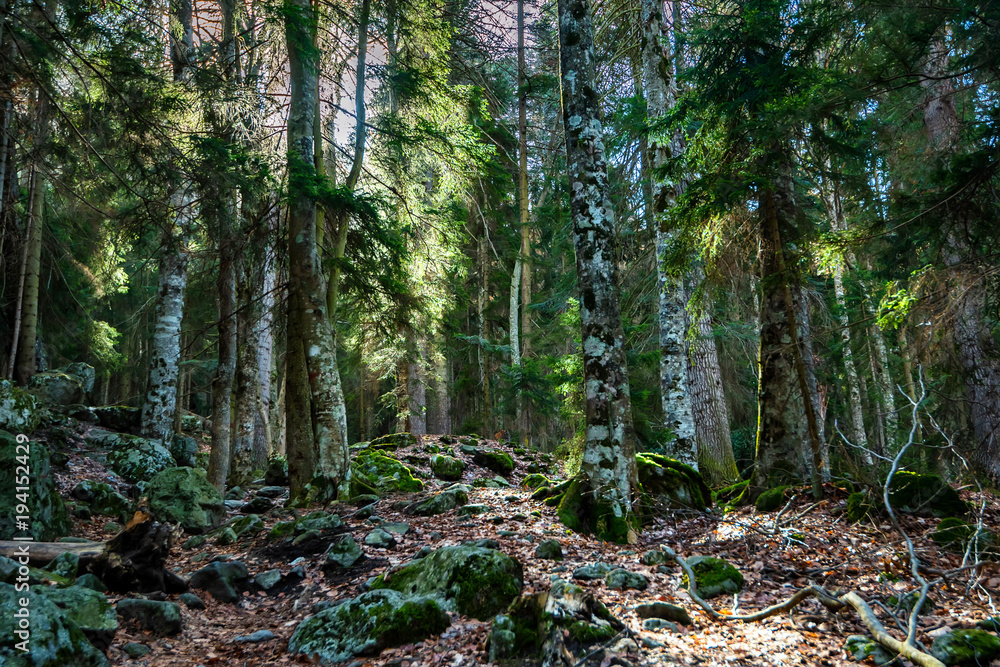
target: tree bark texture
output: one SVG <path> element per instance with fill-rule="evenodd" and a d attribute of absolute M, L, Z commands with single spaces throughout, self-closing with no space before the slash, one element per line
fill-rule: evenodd
<path fill-rule="evenodd" d="M 16 310 L 14 330 L 14 348 L 16 352 L 12 357 L 16 380 L 25 385 L 37 371 L 36 351 L 40 266 L 44 210 L 44 190 L 46 179 L 35 165 L 32 170 L 29 211 L 27 219 L 19 287 L 18 304 Z"/>
<path fill-rule="evenodd" d="M 521 327 L 520 344 L 522 348 L 521 358 L 528 355 L 529 349 L 530 316 L 528 310 L 531 300 L 530 231 L 527 150 L 527 74 L 526 70 L 524 0 L 518 0 L 517 6 L 518 68 L 518 129 L 519 167 L 518 171 L 520 226 L 520 256 L 516 270 L 520 269 Z M 521 444 L 530 444 L 530 415 L 520 388 L 517 397 L 517 419 L 516 428 Z"/>
<path fill-rule="evenodd" d="M 318 92 L 316 75 L 319 65 L 318 54 L 312 49 L 314 24 L 312 6 L 308 0 L 289 0 L 285 12 L 285 35 L 289 58 L 291 93 L 288 127 L 289 166 L 289 210 L 288 233 L 289 285 L 287 339 L 288 360 L 286 410 L 288 423 L 287 446 L 292 497 L 300 496 L 307 485 L 317 478 L 343 495 L 349 493 L 349 467 L 345 409 L 333 333 L 326 312 L 326 287 L 316 248 L 316 203 L 311 191 L 317 177 L 313 160 L 313 122 Z"/>
<path fill-rule="evenodd" d="M 611 201 L 598 92 L 595 86 L 595 62 L 592 18 L 588 0 L 558 0 L 562 103 L 568 166 L 571 213 L 573 222 L 581 316 L 586 409 L 585 441 L 578 495 L 584 509 L 590 520 L 581 527 L 592 529 L 598 536 L 615 541 L 635 541 L 635 510 L 632 497 L 638 481 L 627 369 L 618 296 L 615 257 L 614 207 Z M 575 508 L 565 506 L 571 495 L 568 491 L 559 509 L 562 520 Z"/>

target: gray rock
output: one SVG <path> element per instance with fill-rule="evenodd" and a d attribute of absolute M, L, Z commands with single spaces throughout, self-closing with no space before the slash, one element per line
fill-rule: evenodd
<path fill-rule="evenodd" d="M 74 362 L 56 371 L 69 375 L 74 376 L 80 381 L 84 394 L 89 394 L 93 389 L 96 378 L 96 371 L 94 367 L 82 362 Z"/>
<path fill-rule="evenodd" d="M 669 630 L 673 632 L 679 632 L 679 628 L 676 623 L 666 620 L 658 618 L 648 618 L 643 623 L 643 629 L 649 631 L 656 631 Z"/>
<path fill-rule="evenodd" d="M 84 587 L 72 586 L 63 588 L 54 586 L 35 586 L 31 588 L 46 598 L 60 609 L 64 617 L 76 625 L 96 648 L 104 652 L 112 642 L 119 627 L 115 611 L 103 593 Z"/>
<path fill-rule="evenodd" d="M 258 643 L 274 639 L 275 635 L 269 630 L 260 630 L 247 635 L 236 636 L 233 641 L 239 643 Z"/>
<path fill-rule="evenodd" d="M 111 469 L 126 481 L 131 483 L 148 482 L 160 472 L 176 467 L 173 457 L 168 450 L 161 445 L 148 439 L 130 435 L 120 435 L 118 441 L 107 457 L 107 461 Z"/>
<path fill-rule="evenodd" d="M 192 574 L 189 583 L 191 587 L 206 590 L 217 600 L 221 602 L 235 602 L 239 600 L 241 593 L 249 589 L 249 575 L 246 565 L 238 560 L 230 562 L 214 562 Z"/>
<path fill-rule="evenodd" d="M 419 516 L 432 516 L 442 514 L 456 508 L 468 504 L 469 487 L 461 484 L 455 484 L 427 498 L 407 505 L 403 513 Z"/>
<path fill-rule="evenodd" d="M 132 642 L 128 642 L 123 647 L 124 652 L 131 658 L 135 659 L 143 657 L 151 652 L 151 648 L 144 644 Z"/>
<path fill-rule="evenodd" d="M 57 605 L 33 588 L 27 591 L 17 591 L 13 585 L 0 582 L 0 664 L 16 667 L 105 667 L 109 664 L 103 653 L 92 645 L 83 632 Z M 18 637 L 18 618 L 14 616 L 20 608 L 18 602 L 21 597 L 29 598 L 30 628 L 30 663 L 15 645 L 29 637 Z"/>
<path fill-rule="evenodd" d="M 602 579 L 613 569 L 610 565 L 602 562 L 597 562 L 580 567 L 574 570 L 572 576 L 575 579 L 587 581 Z"/>
<path fill-rule="evenodd" d="M 895 655 L 873 640 L 863 635 L 852 635 L 847 638 L 844 645 L 844 650 L 855 660 L 861 662 L 866 661 L 870 656 L 874 665 L 885 667 L 898 667 L 902 665 Z"/>
<path fill-rule="evenodd" d="M 380 528 L 391 533 L 401 535 L 405 535 L 409 533 L 411 529 L 410 523 L 400 522 L 380 522 Z"/>
<path fill-rule="evenodd" d="M 169 450 L 176 463 L 177 466 L 188 467 L 196 467 L 196 456 L 198 452 L 198 448 L 195 439 L 190 437 L 179 434 L 175 434 L 172 439 Z"/>
<path fill-rule="evenodd" d="M 939 660 L 949 666 L 956 665 L 960 667 L 976 667 L 982 665 L 987 665 L 1000 656 L 1000 638 L 990 633 L 980 629 L 964 629 L 948 632 L 936 638 L 930 648 L 930 653 Z"/>
<path fill-rule="evenodd" d="M 691 625 L 692 621 L 689 614 L 683 607 L 665 602 L 654 602 L 645 604 L 638 605 L 635 610 L 638 616 L 645 619 L 655 618 L 667 620 L 684 625 Z"/>
<path fill-rule="evenodd" d="M 243 505 L 240 509 L 241 512 L 247 514 L 254 514 L 265 513 L 273 507 L 274 503 L 272 499 L 258 495 Z"/>
<path fill-rule="evenodd" d="M 363 551 L 351 535 L 346 535 L 332 545 L 326 556 L 324 564 L 324 569 L 334 569 L 338 568 L 345 569 L 353 566 L 364 557 Z"/>
<path fill-rule="evenodd" d="M 709 599 L 720 595 L 737 593 L 743 588 L 744 580 L 742 574 L 733 566 L 723 559 L 701 556 L 696 556 L 687 559 L 687 563 L 695 575 L 698 594 L 704 599 Z M 686 574 L 682 578 L 682 583 L 686 586 L 688 582 L 688 578 Z"/>
<path fill-rule="evenodd" d="M 257 491 L 257 495 L 262 497 L 274 499 L 283 496 L 287 491 L 287 489 L 281 486 L 265 486 Z"/>
<path fill-rule="evenodd" d="M 382 549 L 393 549 L 396 545 L 396 541 L 390 533 L 380 528 L 377 528 L 366 536 L 364 543 L 369 546 Z"/>
<path fill-rule="evenodd" d="M 56 575 L 70 579 L 76 578 L 79 565 L 79 556 L 71 552 L 65 552 L 50 561 L 45 567 L 46 570 Z"/>
<path fill-rule="evenodd" d="M 38 404 L 34 396 L 15 386 L 8 380 L 0 380 L 0 429 L 14 433 L 30 433 L 38 428 L 44 411 Z"/>
<path fill-rule="evenodd" d="M 460 517 L 473 516 L 484 514 L 489 511 L 489 506 L 482 504 L 471 504 L 458 508 L 456 515 Z"/>
<path fill-rule="evenodd" d="M 175 603 L 162 601 L 139 599 L 125 599 L 118 602 L 117 607 L 117 613 L 127 623 L 134 623 L 144 630 L 148 630 L 160 636 L 176 635 L 182 631 L 182 619 L 179 606 Z"/>
<path fill-rule="evenodd" d="M 34 440 L 27 444 L 30 467 L 29 488 L 27 502 L 30 532 L 34 539 L 41 541 L 52 541 L 68 533 L 70 528 L 69 518 L 62 498 L 56 490 L 54 477 L 51 473 L 49 452 L 40 441 Z M 12 540 L 16 536 L 24 536 L 24 531 L 16 529 L 15 516 L 25 512 L 15 512 L 15 506 L 20 503 L 14 493 L 17 466 L 24 464 L 16 458 L 25 454 L 25 444 L 16 442 L 16 437 L 5 431 L 0 431 L 0 489 L 7 491 L 0 494 L 0 540 Z"/>
<path fill-rule="evenodd" d="M 617 568 L 607 574 L 605 580 L 607 587 L 613 589 L 629 589 L 644 590 L 648 587 L 649 583 L 648 579 L 640 573 L 633 573 L 621 568 Z"/>
<path fill-rule="evenodd" d="M 257 574 L 254 578 L 254 583 L 257 588 L 264 591 L 268 591 L 275 587 L 281 580 L 282 576 L 280 570 L 276 569 L 272 569 L 262 573 Z"/>
<path fill-rule="evenodd" d="M 213 533 L 214 537 L 214 543 L 219 546 L 226 546 L 237 542 L 238 536 L 231 526 L 225 526 Z"/>
<path fill-rule="evenodd" d="M 347 660 L 354 656 L 375 654 L 388 647 L 419 642 L 446 629 L 450 624 L 450 620 L 438 601 L 432 598 L 407 596 L 391 590 L 375 590 L 363 594 L 342 604 L 328 608 L 300 623 L 289 641 L 288 653 L 309 655 L 323 665 Z"/>
<path fill-rule="evenodd" d="M 660 565 L 668 562 L 668 558 L 664 552 L 660 550 L 651 550 L 643 553 L 640 558 L 640 562 L 645 565 L 650 566 Z"/>
<path fill-rule="evenodd" d="M 77 577 L 73 584 L 75 586 L 88 588 L 102 593 L 107 591 L 107 586 L 95 575 L 91 573 L 86 573 L 78 577 Z"/>
<path fill-rule="evenodd" d="M 174 467 L 161 472 L 151 479 L 145 491 L 149 504 L 150 513 L 159 521 L 179 524 L 189 533 L 200 534 L 220 525 L 225 514 L 225 507 L 223 499 L 217 488 L 209 482 L 203 473 L 193 468 Z"/>
<path fill-rule="evenodd" d="M 205 609 L 206 607 L 205 603 L 196 595 L 192 593 L 183 593 L 178 596 L 178 600 L 184 604 L 188 608 L 198 610 Z"/>
<path fill-rule="evenodd" d="M 106 483 L 90 480 L 84 480 L 75 485 L 70 494 L 74 498 L 86 503 L 93 513 L 124 519 L 131 507 L 130 501 Z"/>
<path fill-rule="evenodd" d="M 562 549 L 558 540 L 551 539 L 539 543 L 535 550 L 534 554 L 536 558 L 548 560 L 563 560 L 563 554 Z"/>
<path fill-rule="evenodd" d="M 34 374 L 26 387 L 26 391 L 36 397 L 40 402 L 49 407 L 64 406 L 82 403 L 84 396 L 83 383 L 79 377 L 56 371 Z"/>

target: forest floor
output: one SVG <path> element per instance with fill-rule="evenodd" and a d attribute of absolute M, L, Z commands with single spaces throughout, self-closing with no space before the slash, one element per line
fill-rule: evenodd
<path fill-rule="evenodd" d="M 526 466 L 519 460 L 508 489 L 472 489 L 469 502 L 490 505 L 490 513 L 457 519 L 453 512 L 429 518 L 405 516 L 392 507 L 409 494 L 380 499 L 373 509 L 385 521 L 406 521 L 412 528 L 391 551 L 364 546 L 366 558 L 341 576 L 331 577 L 322 572 L 323 553 L 304 556 L 307 577 L 297 586 L 276 594 L 246 593 L 237 604 L 219 603 L 204 591 L 195 591 L 207 605 L 203 611 L 181 606 L 184 622 L 183 634 L 164 638 L 121 626 L 108 653 L 112 665 L 160 666 L 310 664 L 306 657 L 286 654 L 289 637 L 318 601 L 346 599 L 362 593 L 364 581 L 410 559 L 425 544 L 435 548 L 483 538 L 497 539 L 503 552 L 518 559 L 524 567 L 524 594 L 547 589 L 552 575 L 570 579 L 573 568 L 599 561 L 644 574 L 651 581 L 647 590 L 609 590 L 602 581 L 574 582 L 590 589 L 629 629 L 606 649 L 603 664 L 616 664 L 615 654 L 635 665 L 851 665 L 843 646 L 848 635 L 867 633 L 854 614 L 832 615 L 810 600 L 791 612 L 754 623 L 712 621 L 695 606 L 682 586 L 680 569 L 648 567 L 639 563 L 642 552 L 668 545 L 681 556 L 708 555 L 726 558 L 740 569 L 747 582 L 741 594 L 711 601 L 722 612 L 749 613 L 780 601 L 811 582 L 834 592 L 853 590 L 874 605 L 913 590 L 903 537 L 884 522 L 849 524 L 844 515 L 847 492 L 827 484 L 825 500 L 815 505 L 804 490 L 779 512 L 758 514 L 751 506 L 722 514 L 718 508 L 708 513 L 676 512 L 662 514 L 642 532 L 638 544 L 627 546 L 605 543 L 567 531 L 557 520 L 555 509 L 530 499 L 531 491 L 519 486 Z M 947 577 L 931 591 L 934 608 L 920 619 L 918 639 L 928 645 L 942 629 L 971 627 L 976 621 L 997 614 L 1000 601 L 1000 565 L 994 563 Z M 435 638 L 342 663 L 356 667 L 454 667 L 489 664 L 484 648 L 491 624 L 452 614 L 452 626 Z M 221 555 L 245 562 L 252 576 L 276 567 L 286 573 L 299 554 L 270 549 L 266 531 L 229 546 L 206 545 L 192 551 L 173 545 L 167 567 L 187 575 Z M 938 520 L 906 516 L 901 521 L 926 569 L 944 572 L 960 567 L 962 556 L 941 551 L 928 537 Z M 687 607 L 694 624 L 676 631 L 645 631 L 633 608 L 650 601 L 667 601 Z M 109 481 L 107 471 L 81 450 L 72 455 L 70 467 L 55 472 L 63 497 L 81 477 Z M 74 520 L 73 535 L 95 540 L 110 539 L 105 516 L 86 521 Z M 964 489 L 962 497 L 984 507 L 984 525 L 1000 526 L 1000 501 Z M 339 514 L 359 544 L 375 525 L 352 518 L 353 507 L 334 505 L 327 509 Z M 537 542 L 558 538 L 565 554 L 562 563 L 534 557 Z M 271 630 L 275 638 L 259 643 L 236 643 L 234 638 L 260 630 Z M 121 649 L 128 642 L 140 642 L 153 651 L 133 661 Z M 262 516 L 268 528 L 291 515 L 288 510 L 277 509 Z M 493 474 L 469 465 L 462 482 Z M 876 610 L 883 625 L 900 636 L 886 610 Z M 447 484 L 425 477 L 428 490 Z M 489 441 L 482 444 L 503 449 L 501 444 Z M 419 444 L 408 453 L 423 454 Z M 432 435 L 420 443 L 438 442 Z"/>

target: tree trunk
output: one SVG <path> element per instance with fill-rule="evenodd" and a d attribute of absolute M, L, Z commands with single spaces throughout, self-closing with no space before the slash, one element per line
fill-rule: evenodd
<path fill-rule="evenodd" d="M 307 485 L 316 480 L 325 491 L 346 496 L 349 492 L 349 465 L 345 407 L 340 380 L 334 337 L 327 315 L 326 288 L 316 248 L 316 204 L 310 195 L 311 184 L 316 175 L 313 159 L 313 122 L 318 92 L 315 74 L 319 67 L 319 54 L 312 49 L 314 25 L 313 10 L 309 0 L 290 0 L 285 9 L 285 33 L 289 59 L 291 93 L 288 132 L 289 213 L 288 234 L 289 286 L 287 337 L 288 363 L 286 404 L 289 472 L 292 497 L 301 497 Z"/>
<path fill-rule="evenodd" d="M 811 407 L 815 421 L 816 439 L 820 448 L 820 456 L 821 462 L 820 471 L 822 482 L 829 482 L 831 478 L 829 455 L 829 448 L 826 440 L 825 427 L 826 406 L 824 402 L 825 390 L 821 396 L 821 390 L 816 377 L 810 318 L 809 302 L 801 286 L 798 286 L 800 311 L 799 310 L 798 328 L 802 359 Z M 807 443 L 807 447 L 811 447 L 813 443 Z"/>
<path fill-rule="evenodd" d="M 276 280 L 273 251 L 268 247 L 265 253 L 260 296 L 260 316 L 255 325 L 257 380 L 258 385 L 252 460 L 266 462 L 273 446 L 272 417 L 271 393 L 274 359 L 273 351 L 274 339 L 274 317 L 273 310 L 275 302 L 274 291 L 276 287 Z M 268 238 L 272 238 L 277 228 L 279 207 L 273 204 L 268 216 Z"/>
<path fill-rule="evenodd" d="M 595 62 L 592 19 L 588 0 L 558 0 L 561 90 L 580 302 L 586 409 L 586 434 L 581 471 L 559 505 L 559 518 L 574 530 L 593 531 L 601 539 L 634 543 L 638 525 L 633 495 L 638 483 L 627 368 L 618 296 L 615 257 L 615 213 L 611 200 L 598 94 L 595 84 Z"/>
<path fill-rule="evenodd" d="M 232 415 L 232 398 L 237 356 L 236 279 L 236 252 L 231 207 L 230 210 L 220 210 L 217 215 L 220 238 L 219 258 L 219 270 L 217 285 L 219 303 L 218 344 L 218 364 L 213 384 L 213 397 L 211 434 L 212 440 L 208 471 L 208 480 L 224 493 L 231 463 Z"/>
<path fill-rule="evenodd" d="M 18 295 L 13 332 L 13 345 L 10 366 L 15 378 L 24 385 L 35 374 L 37 366 L 36 355 L 37 322 L 41 248 L 44 207 L 44 191 L 45 178 L 34 165 L 31 179 L 30 196 L 20 274 Z"/>
<path fill-rule="evenodd" d="M 699 464 L 698 447 L 688 374 L 686 296 L 681 276 L 666 267 L 666 254 L 672 235 L 665 220 L 667 211 L 673 204 L 679 185 L 672 184 L 655 174 L 669 159 L 683 150 L 679 139 L 650 134 L 648 150 L 652 158 L 651 195 L 652 216 L 656 231 L 656 258 L 658 286 L 658 313 L 660 360 L 660 383 L 663 426 L 669 431 L 666 454 L 697 469 Z M 676 91 L 672 89 L 673 69 L 669 45 L 669 31 L 663 11 L 664 3 L 653 0 L 643 0 L 641 14 L 643 36 L 642 57 L 647 99 L 647 115 L 650 123 L 657 122 L 676 104 Z"/>
<path fill-rule="evenodd" d="M 232 447 L 232 462 L 230 468 L 230 485 L 241 486 L 250 481 L 254 467 L 262 469 L 259 460 L 254 462 L 253 449 L 258 401 L 259 380 L 257 362 L 257 338 L 254 324 L 260 318 L 259 303 L 255 298 L 256 292 L 253 285 L 258 279 L 245 266 L 241 272 L 237 316 L 237 335 L 236 370 L 234 398 L 236 409 Z"/>
<path fill-rule="evenodd" d="M 427 402 L 426 389 L 427 385 L 426 358 L 426 341 L 422 334 L 418 334 L 414 345 L 409 347 L 411 354 L 411 360 L 408 365 L 408 403 L 410 412 L 409 417 L 409 432 L 415 435 L 423 435 L 427 433 L 426 423 L 427 415 Z M 412 332 L 407 338 L 412 338 Z"/>
<path fill-rule="evenodd" d="M 518 0 L 517 6 L 518 68 L 518 135 L 519 157 L 518 181 L 519 186 L 520 238 L 520 256 L 515 271 L 520 271 L 521 322 L 521 335 L 519 341 L 523 351 L 519 356 L 519 361 L 529 353 L 530 316 L 528 311 L 531 301 L 530 239 L 527 150 L 527 81 L 526 70 L 524 0 Z M 526 445 L 530 444 L 530 415 L 524 400 L 522 388 L 519 386 L 517 398 L 517 421 L 515 427 L 520 442 Z M 512 296 L 512 308 L 517 308 Z M 512 328 L 515 324 L 515 319 L 512 314 Z"/>
<path fill-rule="evenodd" d="M 438 351 L 434 356 L 436 366 L 435 379 L 436 411 L 436 433 L 447 434 L 452 433 L 450 388 L 451 382 L 451 365 L 444 351 Z"/>

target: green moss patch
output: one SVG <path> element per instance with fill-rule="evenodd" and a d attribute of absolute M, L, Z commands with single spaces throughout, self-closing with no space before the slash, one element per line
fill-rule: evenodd
<path fill-rule="evenodd" d="M 791 486 L 781 486 L 765 491 L 759 495 L 755 503 L 755 507 L 758 512 L 772 512 L 781 508 L 785 505 L 786 491 L 792 488 Z"/>
<path fill-rule="evenodd" d="M 894 474 L 889 487 L 889 501 L 895 510 L 927 516 L 948 517 L 963 516 L 968 513 L 968 505 L 960 498 L 959 494 L 938 475 L 923 475 L 904 471 Z"/>
<path fill-rule="evenodd" d="M 655 504 L 672 508 L 704 510 L 712 506 L 712 496 L 710 490 L 699 473 L 691 467 L 676 460 L 659 454 L 643 453 L 636 456 L 639 481 L 642 486 L 644 494 Z"/>
<path fill-rule="evenodd" d="M 729 593 L 730 594 L 737 593 L 742 590 L 745 580 L 739 571 L 725 560 L 712 557 L 696 556 L 687 559 L 687 563 L 694 574 L 697 593 L 704 599 L 708 599 Z M 686 572 L 682 578 L 682 583 L 687 587 L 688 579 Z"/>
<path fill-rule="evenodd" d="M 359 495 L 373 490 L 382 495 L 395 492 L 418 492 L 423 490 L 423 482 L 415 478 L 411 469 L 404 464 L 380 451 L 372 450 L 363 450 L 357 454 L 352 464 L 352 495 Z"/>
<path fill-rule="evenodd" d="M 499 475 L 506 476 L 512 473 L 515 466 L 513 458 L 508 454 L 495 450 L 477 450 L 473 455 L 473 462 Z"/>

